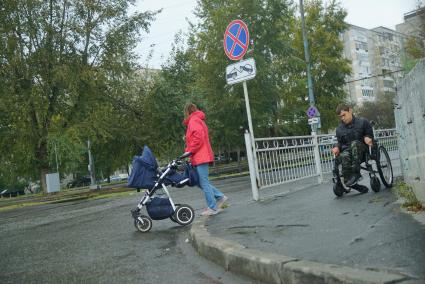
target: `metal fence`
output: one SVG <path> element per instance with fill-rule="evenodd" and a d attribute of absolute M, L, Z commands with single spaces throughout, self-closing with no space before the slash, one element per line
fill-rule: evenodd
<path fill-rule="evenodd" d="M 320 178 L 323 173 L 331 173 L 333 165 L 333 155 L 331 150 L 336 142 L 336 137 L 332 134 L 327 135 L 307 136 L 281 137 L 273 138 L 259 138 L 255 139 L 254 158 L 254 166 L 256 170 L 257 185 L 259 189 L 265 188 L 289 182 L 316 176 Z M 390 152 L 398 150 L 396 133 L 395 129 L 384 129 L 382 130 L 375 130 L 375 137 L 380 145 L 383 145 Z"/>

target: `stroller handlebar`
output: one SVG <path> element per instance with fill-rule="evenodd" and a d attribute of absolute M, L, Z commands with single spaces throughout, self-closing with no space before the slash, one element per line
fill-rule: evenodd
<path fill-rule="evenodd" d="M 185 152 L 185 153 L 168 163 L 168 165 L 163 168 L 160 169 L 160 172 L 163 172 L 168 168 L 176 169 L 178 166 L 182 164 L 182 160 L 188 157 L 193 153 L 189 152 Z"/>
<path fill-rule="evenodd" d="M 179 158 L 178 156 L 177 160 L 181 160 L 186 158 L 192 155 L 192 153 L 190 152 L 187 152 L 183 153 Z"/>

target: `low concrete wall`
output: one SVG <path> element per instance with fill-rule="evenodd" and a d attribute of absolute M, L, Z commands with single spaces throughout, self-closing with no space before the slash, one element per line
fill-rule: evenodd
<path fill-rule="evenodd" d="M 398 82 L 398 86 L 397 95 L 395 99 L 396 104 L 395 111 L 395 117 L 397 130 L 399 134 L 399 144 L 400 159 L 402 167 L 402 172 L 406 182 L 412 186 L 417 198 L 425 205 L 425 59 L 422 59 L 405 77 Z"/>

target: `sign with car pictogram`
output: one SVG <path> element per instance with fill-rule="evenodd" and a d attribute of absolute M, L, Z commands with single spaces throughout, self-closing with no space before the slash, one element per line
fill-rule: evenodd
<path fill-rule="evenodd" d="M 246 24 L 241 20 L 233 20 L 227 27 L 224 36 L 224 40 L 223 42 L 225 54 L 227 55 L 229 59 L 234 60 L 238 60 L 242 59 L 246 52 L 248 48 L 249 44 L 249 32 Z"/>
<path fill-rule="evenodd" d="M 256 70 L 255 61 L 253 58 L 249 58 L 227 66 L 226 69 L 226 81 L 229 85 L 237 83 L 248 80 L 254 78 L 256 74 Z"/>

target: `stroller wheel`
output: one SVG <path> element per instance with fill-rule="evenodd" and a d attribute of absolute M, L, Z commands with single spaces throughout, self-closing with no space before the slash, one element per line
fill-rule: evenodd
<path fill-rule="evenodd" d="M 175 214 L 172 216 L 175 217 L 177 223 L 183 226 L 188 225 L 193 221 L 195 216 L 193 208 L 188 205 L 184 204 L 181 204 L 176 210 Z"/>
<path fill-rule="evenodd" d="M 173 222 L 178 223 L 176 217 L 176 213 L 181 204 L 175 204 L 176 207 L 175 210 L 174 214 L 169 217 Z"/>
<path fill-rule="evenodd" d="M 134 219 L 134 224 L 138 231 L 143 232 L 147 232 L 151 230 L 152 226 L 152 221 L 150 217 L 144 215 L 140 215 L 139 217 Z M 139 219 L 140 217 L 142 220 L 141 222 Z"/>
<path fill-rule="evenodd" d="M 174 214 L 169 217 L 173 222 L 174 222 L 178 223 L 176 217 L 176 215 Z M 176 209 L 178 209 L 177 207 Z"/>

